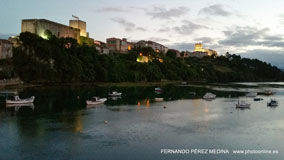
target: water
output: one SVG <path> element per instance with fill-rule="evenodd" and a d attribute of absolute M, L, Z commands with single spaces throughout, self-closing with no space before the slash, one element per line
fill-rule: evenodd
<path fill-rule="evenodd" d="M 206 159 L 233 160 L 237 159 L 248 160 L 284 159 L 284 88 L 283 83 L 247 83 L 243 84 L 227 84 L 175 86 L 177 85 L 162 86 L 163 94 L 154 93 L 154 87 L 112 87 L 76 86 L 32 87 L 19 90 L 20 97 L 29 97 L 33 95 L 37 98 L 33 105 L 18 107 L 6 107 L 2 98 L 0 108 L 0 159 L 27 159 L 31 160 L 44 159 L 71 159 L 124 159 L 136 159 L 140 160 L 151 159 L 157 160 L 162 159 Z M 181 155 L 161 154 L 161 149 L 228 149 L 231 154 L 185 154 Z M 103 105 L 89 107 L 85 105 L 85 100 L 94 95 L 104 97 L 112 90 L 122 91 L 124 96 L 115 100 L 110 99 Z M 260 91 L 264 89 L 270 89 L 276 91 L 275 95 L 269 97 L 262 95 L 263 101 L 255 102 L 250 98 L 244 98 L 247 91 Z M 247 155 L 241 154 L 237 155 L 232 153 L 233 150 L 248 150 L 246 149 L 264 150 L 278 150 L 279 154 L 253 154 Z M 239 96 L 251 104 L 251 109 L 239 110 L 235 108 Z M 217 99 L 210 101 L 200 99 L 207 91 L 217 94 Z M 267 107 L 266 103 L 272 98 L 278 99 L 279 106 L 274 108 Z M 156 97 L 164 98 L 164 102 L 154 102 Z M 196 95 L 189 94 L 194 91 Z"/>

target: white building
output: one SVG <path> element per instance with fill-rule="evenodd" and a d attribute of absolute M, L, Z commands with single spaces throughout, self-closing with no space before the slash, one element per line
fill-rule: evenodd
<path fill-rule="evenodd" d="M 136 47 L 151 47 L 154 51 L 158 52 L 167 53 L 168 49 L 168 47 L 166 47 L 163 45 L 156 42 L 150 41 L 140 40 L 142 41 L 140 41 L 136 43 Z"/>

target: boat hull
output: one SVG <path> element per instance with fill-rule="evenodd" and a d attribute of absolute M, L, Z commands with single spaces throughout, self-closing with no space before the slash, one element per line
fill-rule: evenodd
<path fill-rule="evenodd" d="M 6 104 L 24 104 L 33 103 L 35 98 L 33 95 L 31 98 L 18 100 L 6 100 Z"/>
<path fill-rule="evenodd" d="M 95 105 L 102 104 L 108 99 L 104 98 L 102 99 L 98 100 L 100 101 L 95 101 L 87 100 L 86 103 L 88 105 Z"/>
<path fill-rule="evenodd" d="M 117 93 L 115 94 L 109 94 L 109 96 L 114 97 L 118 97 L 122 95 L 122 93 Z"/>

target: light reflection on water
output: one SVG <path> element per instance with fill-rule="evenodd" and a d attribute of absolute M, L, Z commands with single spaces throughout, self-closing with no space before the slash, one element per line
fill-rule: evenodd
<path fill-rule="evenodd" d="M 20 93 L 20 97 L 27 97 L 32 94 L 37 97 L 33 108 L 26 106 L 21 107 L 16 110 L 12 107 L 7 108 L 2 105 L 0 109 L 0 157 L 7 159 L 92 159 L 96 158 L 105 159 L 202 159 L 206 158 L 215 159 L 283 159 L 284 136 L 284 105 L 283 88 L 277 84 L 272 84 L 277 93 L 272 97 L 278 100 L 280 105 L 274 109 L 266 106 L 271 97 L 260 95 L 264 100 L 255 103 L 251 98 L 244 97 L 245 93 L 230 89 L 237 86 L 226 86 L 200 87 L 192 87 L 164 86 L 164 93 L 158 95 L 154 93 L 154 87 L 130 88 L 113 88 L 123 92 L 122 99 L 110 100 L 105 104 L 97 106 L 86 106 L 84 102 L 91 95 L 105 96 L 112 88 L 89 87 L 29 88 Z M 236 156 L 228 155 L 160 155 L 160 148 L 213 148 L 236 149 L 279 149 L 280 155 L 252 155 L 248 156 L 240 155 Z M 250 110 L 237 110 L 235 106 L 239 96 L 252 104 Z M 217 99 L 210 101 L 206 101 L 200 98 L 208 91 L 217 94 Z M 164 98 L 163 102 L 155 102 L 155 97 Z M 248 90 L 252 88 L 241 87 L 241 90 Z M 195 96 L 188 94 L 190 92 L 196 92 Z M 260 91 L 264 88 L 254 88 Z M 213 88 L 222 88 L 217 91 Z"/>

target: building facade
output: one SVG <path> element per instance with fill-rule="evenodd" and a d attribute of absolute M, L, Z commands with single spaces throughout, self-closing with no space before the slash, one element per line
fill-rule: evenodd
<path fill-rule="evenodd" d="M 110 52 L 115 53 L 127 53 L 132 49 L 133 45 L 133 43 L 127 41 L 127 39 L 125 38 L 121 39 L 117 38 L 112 37 L 114 38 L 108 38 L 106 41 L 106 45 Z"/>
<path fill-rule="evenodd" d="M 11 41 L 0 39 L 0 59 L 5 59 L 13 57 L 13 43 L 9 42 Z"/>
<path fill-rule="evenodd" d="M 138 47 L 150 47 L 156 52 L 161 52 L 165 54 L 166 52 L 167 54 L 168 48 L 163 45 L 156 42 L 150 41 L 140 40 L 142 41 L 137 42 L 135 46 Z"/>
<path fill-rule="evenodd" d="M 106 45 L 106 43 L 96 40 L 95 39 L 94 44 L 95 46 L 97 51 L 98 51 L 99 54 L 107 54 L 108 55 L 109 54 L 109 50 Z"/>
<path fill-rule="evenodd" d="M 73 28 L 79 29 L 80 31 L 80 36 L 87 37 L 89 37 L 88 33 L 86 31 L 86 22 L 85 22 L 81 20 L 70 20 L 69 22 L 69 26 Z"/>
<path fill-rule="evenodd" d="M 48 30 L 54 35 L 59 38 L 66 38 L 68 37 L 73 38 L 77 40 L 79 40 L 80 34 L 80 29 L 76 28 L 75 28 L 61 24 L 44 19 L 24 19 L 26 20 L 22 20 L 21 31 L 22 32 L 30 32 L 38 35 L 45 39 L 48 37 L 45 35 L 45 31 Z"/>
<path fill-rule="evenodd" d="M 202 43 L 196 43 L 195 46 L 194 52 L 190 53 L 190 55 L 188 56 L 193 57 L 200 57 L 209 56 L 216 55 L 217 57 L 217 53 L 216 51 L 211 49 L 207 49 L 203 48 L 203 47 Z"/>

